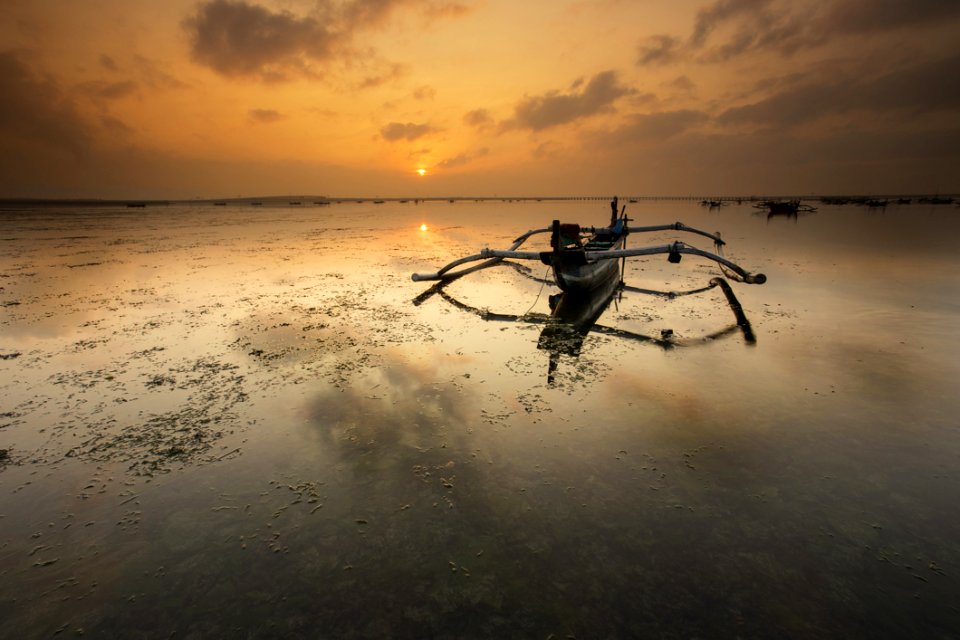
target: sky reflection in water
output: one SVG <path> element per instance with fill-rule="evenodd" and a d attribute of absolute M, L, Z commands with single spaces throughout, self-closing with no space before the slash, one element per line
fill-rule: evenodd
<path fill-rule="evenodd" d="M 605 327 L 656 338 L 672 329 L 678 347 L 591 332 L 576 357 L 563 354 L 550 384 L 538 323 L 485 319 L 437 295 L 412 303 L 429 286 L 408 277 L 484 247 L 505 247 L 519 234 L 559 218 L 591 225 L 606 219 L 605 203 L 459 203 L 248 209 L 230 207 L 6 212 L 0 257 L 1 448 L 9 452 L 0 475 L 3 565 L 0 569 L 0 635 L 46 636 L 60 629 L 106 635 L 228 635 L 240 627 L 256 637 L 462 637 L 793 636 L 855 635 L 947 637 L 960 623 L 953 596 L 960 587 L 957 455 L 958 291 L 955 211 L 913 204 L 876 213 L 855 207 L 828 207 L 796 219 L 768 219 L 743 204 L 712 212 L 687 202 L 630 203 L 634 225 L 674 221 L 724 233 L 730 258 L 769 277 L 766 286 L 733 285 L 757 336 L 752 345 L 738 332 L 702 341 L 736 322 L 719 290 L 673 299 L 625 292 L 598 320 Z M 503 266 L 451 283 L 444 293 L 468 308 L 515 316 L 550 312 L 538 262 L 527 275 Z M 717 271 L 688 256 L 678 267 L 658 258 L 630 261 L 625 280 L 635 287 L 679 291 L 703 287 Z M 675 239 L 630 237 L 632 246 Z"/>

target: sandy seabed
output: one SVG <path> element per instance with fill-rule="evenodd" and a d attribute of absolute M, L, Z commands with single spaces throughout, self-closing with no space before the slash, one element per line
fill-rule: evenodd
<path fill-rule="evenodd" d="M 265 207 L 29 208 L 0 213 L 0 637 L 501 638 L 955 637 L 960 631 L 960 404 L 954 387 L 960 373 L 958 219 L 955 208 L 906 204 L 879 211 L 833 205 L 795 218 L 768 218 L 744 203 L 710 211 L 688 202 L 644 202 L 627 205 L 635 225 L 677 221 L 724 234 L 731 259 L 770 278 L 764 286 L 733 285 L 756 337 L 748 340 L 717 287 L 689 297 L 650 294 L 699 289 L 720 273 L 709 263 L 688 257 L 678 266 L 659 258 L 628 262 L 625 291 L 600 317 L 596 331 L 554 355 L 557 370 L 548 377 L 549 352 L 537 348 L 554 289 L 542 264 L 488 269 L 433 292 L 409 276 L 546 225 L 554 218 L 599 225 L 609 210 L 603 202 L 443 203 Z M 676 239 L 670 232 L 652 239 L 630 236 L 632 246 Z"/>

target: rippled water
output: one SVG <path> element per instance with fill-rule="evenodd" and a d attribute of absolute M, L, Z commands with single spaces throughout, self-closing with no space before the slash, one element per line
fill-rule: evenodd
<path fill-rule="evenodd" d="M 553 288 L 541 263 L 484 270 L 433 292 L 410 277 L 487 246 L 505 249 L 518 234 L 560 220 L 600 225 L 610 211 L 604 202 L 460 202 L 277 207 L 42 208 L 0 212 L 0 574 L 0 636 L 127 637 L 576 637 L 955 637 L 960 627 L 960 427 L 956 381 L 960 372 L 960 282 L 957 208 L 915 204 L 875 209 L 829 206 L 796 218 L 767 218 L 746 204 L 708 210 L 686 201 L 629 203 L 635 226 L 677 221 L 724 234 L 730 259 L 769 278 L 762 287 L 733 283 L 756 340 L 740 329 L 720 289 L 675 298 L 648 293 L 699 290 L 720 272 L 690 255 L 674 266 L 661 257 L 628 260 L 624 291 L 600 317 L 597 330 L 553 356 L 538 345 Z M 628 239 L 631 246 L 677 239 L 670 233 Z"/>

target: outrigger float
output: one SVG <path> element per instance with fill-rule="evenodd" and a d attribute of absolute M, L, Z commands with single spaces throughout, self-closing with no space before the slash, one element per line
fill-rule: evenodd
<path fill-rule="evenodd" d="M 631 257 L 667 254 L 670 263 L 679 263 L 683 254 L 696 255 L 716 262 L 728 278 L 750 284 L 763 284 L 767 277 L 761 273 L 751 273 L 721 255 L 725 244 L 718 233 L 711 233 L 690 227 L 680 222 L 664 225 L 629 227 L 624 207 L 618 211 L 618 201 L 615 197 L 611 203 L 611 221 L 608 227 L 582 227 L 577 224 L 562 224 L 555 219 L 551 227 L 529 231 L 518 237 L 508 249 L 502 250 L 484 248 L 480 253 L 455 260 L 433 273 L 413 273 L 413 281 L 450 281 L 481 269 L 496 265 L 505 259 L 520 260 L 537 260 L 551 267 L 558 287 L 565 292 L 587 293 L 605 284 L 619 271 L 617 261 Z M 628 234 L 667 231 L 680 231 L 702 236 L 713 240 L 716 253 L 703 250 L 680 241 L 655 246 L 626 248 Z M 540 233 L 551 233 L 550 251 L 519 251 L 519 247 L 529 238 Z M 479 261 L 484 262 L 457 270 L 456 267 Z"/>

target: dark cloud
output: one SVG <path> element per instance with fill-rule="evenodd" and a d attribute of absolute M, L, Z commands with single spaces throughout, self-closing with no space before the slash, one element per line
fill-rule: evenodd
<path fill-rule="evenodd" d="M 493 119 L 487 109 L 477 109 L 466 113 L 463 117 L 463 122 L 468 125 L 479 128 L 485 128 L 491 126 L 493 123 Z"/>
<path fill-rule="evenodd" d="M 717 0 L 711 4 L 700 9 L 697 14 L 692 35 L 690 39 L 691 46 L 696 47 L 702 46 L 713 31 L 721 25 L 742 15 L 755 16 L 763 13 L 773 0 Z"/>
<path fill-rule="evenodd" d="M 663 86 L 674 90 L 686 93 L 692 93 L 696 91 L 696 85 L 687 75 L 681 75 L 668 82 L 663 83 Z"/>
<path fill-rule="evenodd" d="M 113 58 L 105 54 L 101 54 L 99 61 L 101 66 L 106 69 L 112 71 L 118 71 L 119 67 L 113 59 Z"/>
<path fill-rule="evenodd" d="M 378 74 L 366 77 L 360 84 L 358 88 L 370 88 L 380 86 L 404 76 L 407 72 L 406 66 L 399 64 L 391 64 Z"/>
<path fill-rule="evenodd" d="M 538 159 L 545 159 L 558 157 L 562 151 L 562 147 L 556 143 L 549 140 L 538 145 L 534 150 L 532 155 Z"/>
<path fill-rule="evenodd" d="M 504 125 L 508 128 L 518 127 L 537 131 L 563 124 L 610 110 L 613 104 L 618 98 L 630 94 L 632 90 L 620 84 L 616 71 L 605 71 L 596 75 L 584 86 L 582 91 L 563 94 L 552 92 L 539 96 L 526 98 L 516 105 L 514 118 Z"/>
<path fill-rule="evenodd" d="M 140 55 L 134 55 L 133 60 L 135 73 L 138 80 L 147 86 L 157 89 L 181 89 L 188 88 L 188 85 L 165 71 L 159 63 Z"/>
<path fill-rule="evenodd" d="M 960 112 L 960 55 L 949 58 L 915 65 L 893 71 L 875 78 L 852 78 L 836 79 L 787 88 L 755 103 L 728 109 L 719 115 L 718 122 L 725 125 L 744 125 L 770 127 L 791 126 L 815 120 L 828 115 L 845 114 L 855 110 L 883 113 L 894 112 L 916 115 L 939 112 Z"/>
<path fill-rule="evenodd" d="M 438 2 L 426 4 L 422 10 L 428 19 L 455 17 L 459 17 L 465 15 L 473 10 L 468 4 L 457 2 Z"/>
<path fill-rule="evenodd" d="M 336 7 L 328 0 L 319 3 L 323 8 L 324 13 L 335 14 L 338 8 L 346 29 L 350 30 L 364 27 L 375 26 L 383 23 L 394 9 L 401 5 L 412 4 L 412 0 L 353 0 Z"/>
<path fill-rule="evenodd" d="M 199 6 L 195 15 L 187 19 L 183 23 L 191 38 L 191 53 L 194 60 L 226 76 L 258 76 L 264 79 L 283 79 L 291 69 L 308 72 L 310 61 L 324 61 L 332 57 L 339 36 L 313 18 L 300 18 L 288 12 L 273 12 L 259 5 L 225 0 L 214 0 Z"/>
<path fill-rule="evenodd" d="M 424 124 L 392 122 L 381 128 L 380 133 L 385 140 L 390 141 L 406 140 L 411 141 L 422 137 L 436 130 L 430 124 Z"/>
<path fill-rule="evenodd" d="M 414 99 L 419 100 L 432 100 L 436 96 L 436 92 L 434 88 L 428 85 L 423 85 L 414 89 L 413 94 Z"/>
<path fill-rule="evenodd" d="M 112 116 L 105 115 L 100 118 L 102 127 L 109 133 L 113 135 L 117 135 L 126 136 L 133 133 L 133 129 L 120 120 Z"/>
<path fill-rule="evenodd" d="M 645 114 L 638 114 L 631 116 L 626 124 L 614 132 L 612 144 L 639 142 L 652 142 L 663 141 L 681 134 L 709 120 L 709 116 L 705 113 L 693 110 L 677 110 Z"/>
<path fill-rule="evenodd" d="M 139 86 L 136 82 L 132 81 L 104 82 L 98 81 L 84 83 L 79 88 L 95 98 L 107 100 L 112 100 L 126 97 L 137 93 Z"/>
<path fill-rule="evenodd" d="M 285 118 L 285 116 L 275 110 L 269 109 L 251 109 L 248 113 L 251 120 L 258 123 L 271 123 L 276 122 Z"/>
<path fill-rule="evenodd" d="M 410 151 L 407 155 L 408 159 L 417 159 L 421 158 L 430 154 L 433 149 L 425 147 L 424 148 L 416 149 Z"/>
<path fill-rule="evenodd" d="M 641 66 L 661 65 L 671 63 L 677 61 L 681 56 L 681 39 L 668 35 L 661 34 L 652 36 L 646 39 L 646 41 L 638 46 L 638 53 L 637 64 Z"/>
<path fill-rule="evenodd" d="M 835 3 L 825 14 L 821 22 L 821 26 L 829 26 L 838 32 L 868 32 L 889 30 L 918 25 L 931 24 L 946 20 L 960 19 L 960 2 L 952 0 L 843 0 Z"/>
<path fill-rule="evenodd" d="M 437 166 L 445 169 L 454 168 L 466 165 L 479 158 L 486 156 L 489 152 L 489 148 L 481 148 L 473 152 L 463 153 L 451 158 L 441 161 Z"/>
<path fill-rule="evenodd" d="M 774 51 L 784 55 L 791 55 L 804 48 L 819 46 L 855 35 L 871 34 L 921 26 L 930 26 L 960 19 L 960 3 L 953 0 L 919 0 L 912 2 L 901 0 L 835 0 L 808 5 L 785 0 L 716 0 L 698 11 L 691 35 L 685 46 L 666 50 L 672 58 L 696 54 L 701 62 L 723 62 L 749 52 Z M 650 62 L 657 62 L 656 40 L 653 44 L 641 45 L 641 54 L 649 49 Z"/>
<path fill-rule="evenodd" d="M 297 15 L 288 11 L 276 11 L 245 0 L 209 0 L 198 5 L 196 12 L 182 23 L 189 36 L 191 54 L 194 61 L 228 77 L 255 77 L 269 81 L 282 81 L 294 76 L 318 77 L 319 70 L 335 60 L 355 63 L 361 54 L 351 49 L 350 44 L 358 32 L 381 25 L 401 6 L 415 7 L 429 17 L 459 16 L 469 9 L 459 3 L 436 2 L 423 4 L 410 0 L 317 0 L 311 15 Z M 363 86 L 377 86 L 395 75 L 369 77 Z"/>
<path fill-rule="evenodd" d="M 23 142 L 39 144 L 49 149 L 67 152 L 78 158 L 85 155 L 91 144 L 91 126 L 79 113 L 70 99 L 54 81 L 41 77 L 15 52 L 8 51 L 0 53 L 0 94 L 3 98 L 0 102 L 0 129 L 5 139 L 17 139 Z"/>
<path fill-rule="evenodd" d="M 790 55 L 803 47 L 822 43 L 828 37 L 822 29 L 811 31 L 810 26 L 816 20 L 808 15 L 798 15 L 793 12 L 793 5 L 788 3 L 778 4 L 773 0 L 720 0 L 700 10 L 689 43 L 690 51 L 701 51 L 699 57 L 702 62 L 723 62 L 752 50 L 775 50 L 785 55 Z M 710 47 L 705 46 L 712 33 L 721 29 L 729 34 L 725 40 Z"/>

